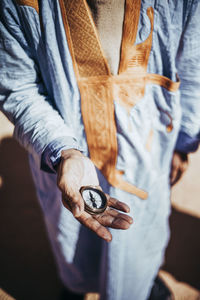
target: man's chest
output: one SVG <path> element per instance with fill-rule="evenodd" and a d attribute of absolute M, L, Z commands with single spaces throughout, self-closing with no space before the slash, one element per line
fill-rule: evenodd
<path fill-rule="evenodd" d="M 117 75 L 120 57 L 120 52 L 122 37 L 123 24 L 124 18 L 124 14 L 125 0 L 109 0 L 105 1 L 105 0 L 100 1 L 96 0 L 95 1 L 87 0 L 88 6 L 90 7 L 92 14 L 98 33 L 101 44 L 112 73 Z"/>

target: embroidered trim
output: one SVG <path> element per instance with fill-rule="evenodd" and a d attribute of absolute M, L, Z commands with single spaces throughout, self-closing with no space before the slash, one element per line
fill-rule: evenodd
<path fill-rule="evenodd" d="M 151 27 L 151 31 L 147 39 L 142 44 L 134 45 L 137 33 L 140 13 L 141 0 L 126 0 L 126 6 L 123 29 L 123 35 L 119 71 L 117 76 L 112 76 L 106 59 L 103 52 L 94 22 L 91 15 L 89 8 L 85 0 L 59 0 L 68 43 L 81 96 L 81 104 L 82 114 L 90 155 L 93 162 L 102 173 L 111 185 L 136 195 L 142 199 L 148 198 L 148 193 L 136 187 L 123 179 L 124 172 L 116 169 L 118 150 L 117 137 L 117 133 L 113 100 L 117 101 L 129 111 L 144 95 L 146 84 L 157 84 L 171 91 L 176 91 L 179 86 L 179 82 L 173 82 L 169 79 L 163 76 L 156 74 L 147 74 L 147 67 L 152 44 L 152 40 L 154 17 L 154 11 L 152 7 L 147 8 L 147 14 L 150 20 Z"/>
<path fill-rule="evenodd" d="M 18 5 L 25 6 L 29 6 L 35 9 L 39 15 L 39 9 L 38 0 L 16 0 L 16 2 Z"/>
<path fill-rule="evenodd" d="M 121 49 L 121 55 L 119 69 L 119 73 L 120 73 L 124 72 L 129 61 L 130 56 L 132 56 L 132 49 L 134 45 L 136 38 L 138 27 L 140 14 L 141 0 L 129 1 L 131 0 L 126 0 L 126 9 L 124 18 L 123 31 L 123 35 Z"/>
<path fill-rule="evenodd" d="M 111 75 L 103 50 L 101 46 L 96 27 L 93 21 L 91 13 L 86 1 L 87 0 L 60 0 L 60 4 L 61 10 L 63 17 L 65 28 L 67 36 L 69 42 L 76 73 L 78 77 L 85 77 L 106 75 Z"/>
<path fill-rule="evenodd" d="M 142 199 L 147 199 L 148 194 L 144 191 L 125 181 L 123 177 L 124 172 L 116 169 L 117 157 L 118 153 L 117 134 L 114 111 L 113 92 L 112 81 L 106 80 L 100 80 L 93 82 L 89 78 L 86 80 L 79 81 L 79 87 L 81 95 L 81 106 L 83 119 L 90 155 L 90 157 L 96 166 L 103 174 L 110 184 L 120 189 L 136 195 Z"/>

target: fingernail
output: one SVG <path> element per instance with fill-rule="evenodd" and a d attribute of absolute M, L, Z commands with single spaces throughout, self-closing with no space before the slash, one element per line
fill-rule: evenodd
<path fill-rule="evenodd" d="M 78 205 L 75 205 L 74 209 L 73 207 L 73 213 L 75 217 L 79 217 L 80 215 L 80 207 Z"/>
<path fill-rule="evenodd" d="M 110 242 L 112 239 L 113 238 L 109 236 L 111 235 L 105 235 L 104 238 L 107 242 Z"/>
<path fill-rule="evenodd" d="M 127 205 L 126 204 L 125 211 L 127 213 L 131 212 L 130 211 L 130 207 Z"/>

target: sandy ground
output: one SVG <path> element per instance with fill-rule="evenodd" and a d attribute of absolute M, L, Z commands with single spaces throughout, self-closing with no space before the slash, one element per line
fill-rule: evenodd
<path fill-rule="evenodd" d="M 17 300 L 57 300 L 63 287 L 57 275 L 54 261 L 45 230 L 41 212 L 36 197 L 28 165 L 27 154 L 21 147 L 12 137 L 13 127 L 4 116 L 0 112 L 0 288 L 0 300 L 8 299 L 2 290 L 6 291 Z M 174 292 L 176 300 L 195 300 L 200 299 L 199 293 L 200 287 L 200 242 L 199 238 L 200 224 L 200 183 L 199 178 L 200 150 L 190 156 L 190 164 L 187 172 L 181 181 L 172 189 L 172 200 L 173 208 L 170 222 L 171 226 L 171 239 L 166 254 L 166 261 L 160 274 Z M 87 295 L 87 299 L 94 300 L 98 300 L 98 295 Z"/>

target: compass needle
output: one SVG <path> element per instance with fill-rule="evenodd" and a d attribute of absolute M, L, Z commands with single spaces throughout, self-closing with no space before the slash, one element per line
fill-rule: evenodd
<path fill-rule="evenodd" d="M 107 198 L 105 194 L 100 190 L 96 188 L 89 186 L 85 186 L 80 189 L 80 192 L 84 201 L 85 207 L 85 211 L 86 211 L 90 214 L 99 214 L 103 212 L 107 207 Z"/>

